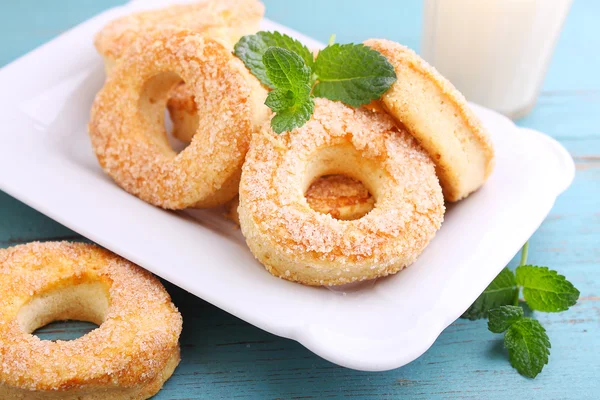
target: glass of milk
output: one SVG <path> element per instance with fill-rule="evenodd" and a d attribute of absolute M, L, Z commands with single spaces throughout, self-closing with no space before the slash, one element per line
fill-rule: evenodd
<path fill-rule="evenodd" d="M 558 37 L 573 0 L 424 0 L 424 13 L 422 47 L 422 56 L 459 89 L 468 100 L 489 107 L 514 119 L 524 116 L 533 108 L 538 95 Z"/>

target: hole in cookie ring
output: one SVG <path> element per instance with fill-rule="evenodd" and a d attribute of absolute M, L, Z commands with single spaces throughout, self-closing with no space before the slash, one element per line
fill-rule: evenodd
<path fill-rule="evenodd" d="M 318 178 L 310 185 L 305 195 L 310 206 L 314 210 L 322 213 L 331 215 L 333 218 L 341 220 L 353 220 L 361 218 L 373 209 L 374 203 L 373 197 L 363 183 L 358 180 L 342 174 L 334 174 L 332 175 L 325 175 Z"/>
<path fill-rule="evenodd" d="M 353 144 L 338 141 L 338 144 L 318 148 L 307 161 L 305 171 L 304 184 L 307 200 L 312 209 L 316 209 L 310 203 L 314 202 L 315 187 L 313 183 L 320 181 L 321 185 L 330 187 L 339 196 L 343 190 L 342 185 L 351 185 L 350 191 L 354 192 L 362 189 L 363 193 L 361 200 L 366 204 L 361 204 L 362 211 L 367 211 L 359 215 L 344 214 L 341 219 L 334 215 L 330 215 L 336 219 L 347 220 L 354 220 L 362 218 L 372 210 L 376 205 L 378 197 L 382 195 L 380 187 L 385 185 L 385 176 L 377 162 L 362 155 Z M 343 207 L 342 201 L 336 199 L 335 202 Z M 321 208 L 314 211 L 323 212 Z M 312 196 L 308 195 L 312 190 Z"/>
<path fill-rule="evenodd" d="M 90 282 L 73 285 L 65 285 L 49 291 L 41 293 L 31 298 L 26 304 L 22 306 L 17 315 L 17 321 L 24 332 L 34 334 L 39 337 L 37 331 L 55 321 L 85 321 L 90 322 L 99 327 L 104 321 L 109 305 L 108 286 L 100 282 Z"/>
<path fill-rule="evenodd" d="M 363 217 L 373 209 L 375 202 L 374 198 L 361 180 L 354 177 L 362 174 L 355 170 L 353 176 L 348 175 L 347 162 L 354 163 L 354 159 L 348 159 L 348 152 L 338 148 L 331 148 L 323 151 L 313 162 L 310 168 L 317 171 L 310 171 L 310 176 L 321 170 L 326 172 L 317 176 L 311 183 L 305 193 L 306 200 L 312 209 L 323 214 L 328 214 L 339 220 L 355 220 Z"/>
<path fill-rule="evenodd" d="M 37 329 L 31 334 L 42 340 L 61 341 L 68 341 L 75 340 L 86 335 L 100 326 L 91 322 L 79 320 L 60 320 L 52 322 Z"/>
<path fill-rule="evenodd" d="M 139 100 L 139 112 L 145 123 L 148 128 L 145 132 L 149 140 L 152 140 L 154 145 L 167 157 L 175 157 L 179 152 L 173 147 L 167 123 L 166 113 L 167 101 L 172 90 L 180 84 L 182 80 L 176 73 L 170 72 L 163 72 L 155 75 L 146 81 L 142 89 Z"/>
<path fill-rule="evenodd" d="M 198 129 L 198 118 L 193 94 L 186 86 L 182 79 L 177 75 L 171 72 L 157 74 L 148 80 L 144 85 L 139 102 L 140 113 L 153 129 L 146 132 L 150 140 L 154 140 L 156 146 L 163 152 L 166 157 L 174 157 L 187 148 Z"/>
<path fill-rule="evenodd" d="M 192 140 L 198 129 L 198 122 L 197 107 L 193 95 L 188 88 L 183 83 L 173 88 L 167 104 L 167 109 L 169 114 L 171 125 L 170 133 L 171 131 L 172 140 L 179 145 L 187 146 Z"/>

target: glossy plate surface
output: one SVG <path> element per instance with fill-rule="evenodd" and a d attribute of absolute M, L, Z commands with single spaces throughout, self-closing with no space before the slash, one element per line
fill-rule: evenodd
<path fill-rule="evenodd" d="M 92 152 L 86 129 L 91 104 L 104 79 L 102 63 L 92 44 L 92 37 L 107 21 L 141 7 L 139 1 L 126 6 L 110 10 L 84 23 L 0 70 L 0 189 L 83 235 L 215 305 L 269 332 L 296 340 L 317 354 L 337 364 L 361 370 L 386 370 L 401 366 L 415 359 L 428 349 L 444 328 L 457 318 L 510 260 L 548 214 L 557 196 L 568 187 L 574 176 L 574 164 L 566 150 L 554 140 L 539 132 L 518 128 L 509 120 L 484 108 L 473 106 L 491 133 L 497 152 L 497 168 L 484 188 L 464 201 L 450 207 L 441 230 L 416 263 L 394 277 L 336 290 L 306 287 L 272 277 L 253 259 L 239 231 L 216 211 L 168 212 L 151 206 L 121 190 L 101 170 Z M 284 31 L 317 48 L 319 43 L 265 19 L 263 29 Z M 143 7 L 148 8 L 164 2 L 144 2 Z"/>

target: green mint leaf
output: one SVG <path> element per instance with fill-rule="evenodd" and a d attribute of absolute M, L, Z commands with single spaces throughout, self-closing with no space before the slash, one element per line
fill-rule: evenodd
<path fill-rule="evenodd" d="M 275 88 L 268 78 L 265 67 L 263 63 L 263 57 L 266 51 L 271 47 L 280 47 L 298 54 L 311 69 L 315 61 L 312 53 L 308 48 L 298 41 L 284 34 L 277 32 L 270 32 L 262 31 L 252 35 L 248 35 L 241 38 L 235 45 L 234 50 L 236 56 L 240 58 L 251 72 L 255 76 L 266 86 L 271 88 Z"/>
<path fill-rule="evenodd" d="M 505 267 L 500 273 L 490 284 L 471 306 L 465 312 L 461 317 L 473 320 L 487 317 L 489 310 L 505 305 L 514 305 L 518 304 L 518 299 L 519 289 L 516 284 L 515 276 L 513 272 Z"/>
<path fill-rule="evenodd" d="M 501 333 L 505 331 L 515 322 L 522 318 L 524 314 L 522 307 L 510 305 L 505 305 L 493 309 L 489 311 L 488 316 L 488 328 L 491 332 L 496 333 Z"/>
<path fill-rule="evenodd" d="M 311 70 L 300 56 L 289 50 L 278 47 L 270 47 L 263 56 L 263 61 L 268 79 L 276 89 L 268 95 L 265 104 L 271 108 L 276 114 L 271 121 L 271 126 L 276 133 L 281 133 L 304 125 L 310 118 L 314 111 L 314 102 L 310 95 L 311 87 L 310 88 Z"/>
<path fill-rule="evenodd" d="M 285 89 L 292 90 L 296 96 L 300 91 L 304 91 L 307 97 L 310 93 L 310 86 L 309 86 L 311 71 L 300 56 L 289 50 L 278 47 L 270 47 L 263 56 L 263 63 L 265 67 L 267 76 L 269 80 L 273 84 L 275 89 Z"/>
<path fill-rule="evenodd" d="M 516 280 L 519 285 L 523 287 L 523 295 L 527 303 L 532 310 L 547 312 L 557 312 L 564 311 L 577 302 L 580 292 L 563 276 L 554 271 L 544 267 L 527 265 L 517 267 L 516 272 Z"/>
<path fill-rule="evenodd" d="M 521 318 L 510 326 L 504 337 L 504 344 L 508 351 L 510 361 L 512 366 L 521 374 L 530 378 L 534 378 L 542 371 L 543 367 L 547 364 L 551 346 L 550 342 L 545 330 L 538 321 L 530 318 Z"/>
<path fill-rule="evenodd" d="M 288 89 L 275 89 L 268 93 L 265 103 L 269 108 L 275 112 L 279 112 L 293 107 L 296 101 L 296 97 L 293 91 Z"/>
<path fill-rule="evenodd" d="M 314 103 L 313 99 L 309 97 L 306 101 L 294 107 L 277 113 L 271 120 L 271 126 L 274 132 L 279 134 L 283 132 L 290 131 L 297 127 L 300 127 L 310 120 L 310 118 L 314 112 Z"/>
<path fill-rule="evenodd" d="M 314 71 L 318 78 L 318 82 L 314 88 L 313 95 L 336 101 L 341 101 L 346 104 L 355 107 L 367 104 L 373 100 L 378 99 L 385 93 L 396 80 L 396 74 L 393 67 L 381 53 L 363 44 L 334 44 L 320 51 L 314 65 Z"/>

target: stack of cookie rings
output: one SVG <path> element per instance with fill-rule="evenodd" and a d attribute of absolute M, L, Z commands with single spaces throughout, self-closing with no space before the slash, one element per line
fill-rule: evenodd
<path fill-rule="evenodd" d="M 146 399 L 158 392 L 179 363 L 180 355 L 178 340 L 182 327 L 182 318 L 159 281 L 148 272 L 109 252 L 89 244 L 61 243 L 33 243 L 0 250 L 0 352 L 0 398 L 5 400 L 16 399 L 84 399 L 93 400 L 116 399 Z M 98 328 L 75 340 L 67 341 L 42 340 L 30 333 L 52 321 L 69 319 L 88 321 L 98 324 Z"/>
<path fill-rule="evenodd" d="M 309 285 L 336 285 L 375 278 L 395 273 L 415 260 L 440 228 L 444 213 L 444 201 L 459 201 L 483 185 L 493 168 L 494 154 L 487 134 L 458 91 L 413 52 L 393 42 L 375 39 L 365 43 L 386 56 L 396 70 L 398 80 L 374 107 L 355 109 L 326 100 L 318 100 L 313 118 L 304 126 L 279 136 L 270 129 L 269 112 L 263 104 L 267 92 L 222 42 L 189 31 L 163 29 L 148 33 L 134 44 L 119 60 L 94 104 L 90 126 L 92 142 L 101 165 L 122 187 L 146 201 L 164 208 L 212 207 L 230 201 L 239 192 L 239 223 L 250 249 L 262 264 L 274 275 Z M 310 207 L 305 195 L 312 183 L 323 175 L 345 175 L 362 182 L 373 197 L 360 197 L 363 202 L 371 201 L 367 214 L 357 219 L 322 214 Z M 162 122 L 164 108 L 171 89 L 183 80 L 194 95 L 194 102 L 204 111 L 198 114 L 200 122 L 189 146 L 179 155 L 170 148 Z"/>

